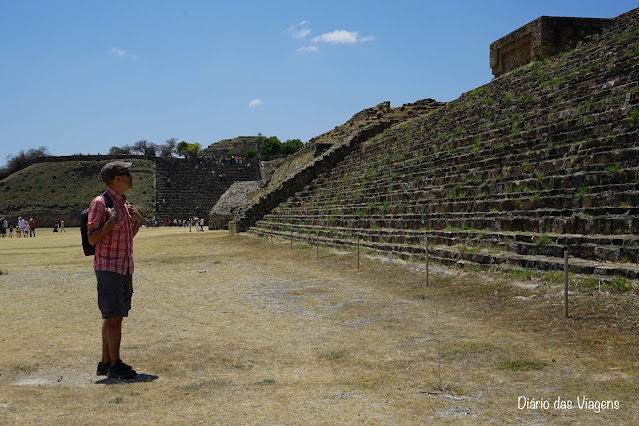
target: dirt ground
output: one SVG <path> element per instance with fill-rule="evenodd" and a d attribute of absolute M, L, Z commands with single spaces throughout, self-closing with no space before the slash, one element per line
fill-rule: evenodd
<path fill-rule="evenodd" d="M 276 240 L 273 248 L 268 240 L 221 231 L 197 233 L 182 229 L 141 230 L 135 240 L 134 307 L 123 325 L 122 358 L 140 373 L 136 380 L 118 382 L 94 375 L 100 352 L 100 325 L 92 260 L 82 254 L 78 228 L 62 234 L 39 228 L 37 238 L 0 240 L 0 424 L 393 424 L 637 424 L 639 420 L 637 337 L 637 293 L 573 288 L 570 318 L 564 319 L 560 284 L 527 276 L 523 284 L 540 285 L 537 289 L 521 288 L 522 279 L 498 273 L 479 273 L 431 265 L 430 286 L 425 288 L 424 265 L 407 265 L 363 256 L 358 271 L 355 251 L 341 252 L 315 248 Z"/>

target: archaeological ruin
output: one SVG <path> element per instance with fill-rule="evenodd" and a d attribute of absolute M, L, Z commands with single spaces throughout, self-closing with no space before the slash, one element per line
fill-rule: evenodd
<path fill-rule="evenodd" d="M 639 205 L 639 8 L 610 20 L 596 20 L 542 17 L 494 43 L 489 54 L 496 79 L 445 104 L 429 100 L 392 109 L 387 102 L 359 114 L 337 128 L 310 141 L 297 158 L 280 167 L 267 186 L 245 203 L 228 226 L 232 232 L 249 232 L 259 236 L 277 236 L 336 247 L 354 247 L 359 240 L 364 250 L 423 261 L 427 242 L 431 258 L 446 264 L 486 267 L 505 265 L 544 269 L 563 269 L 563 253 L 568 250 L 573 271 L 603 275 L 619 274 L 631 278 L 639 277 Z"/>
<path fill-rule="evenodd" d="M 393 108 L 388 101 L 359 112 L 343 124 L 310 140 L 300 151 L 288 157 L 264 162 L 259 156 L 263 135 L 227 139 L 207 148 L 204 154 L 217 160 L 133 157 L 153 162 L 139 169 L 140 179 L 148 179 L 148 214 L 158 220 L 203 216 L 211 228 L 264 236 L 277 236 L 342 248 L 354 247 L 359 242 L 364 250 L 423 262 L 427 248 L 434 261 L 460 266 L 562 269 L 565 251 L 572 257 L 571 269 L 581 273 L 639 278 L 639 42 L 639 8 L 611 19 L 540 17 L 490 45 L 490 64 L 495 78 L 487 84 L 470 91 L 450 103 L 427 99 Z M 69 217 L 68 226 L 77 226 L 70 212 L 93 196 L 87 192 L 76 204 L 43 206 L 7 205 L 2 213 L 12 220 L 19 214 L 40 216 L 40 226 L 51 226 L 64 214 Z M 75 156 L 39 159 L 47 162 L 62 161 L 95 162 L 73 179 L 93 178 L 99 185 L 99 164 L 110 156 Z M 238 164 L 222 165 L 218 159 L 234 149 L 241 152 L 254 149 L 259 155 Z M 28 181 L 24 174 L 10 181 L 16 186 Z M 1 180 L 7 189 L 11 177 Z"/>

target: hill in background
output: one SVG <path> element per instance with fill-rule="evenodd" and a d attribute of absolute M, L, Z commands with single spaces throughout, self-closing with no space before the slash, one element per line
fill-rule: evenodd
<path fill-rule="evenodd" d="M 80 212 L 86 208 L 94 197 L 104 191 L 106 187 L 100 178 L 100 171 L 106 160 L 97 160 L 93 161 L 73 161 L 36 163 L 7 177 L 0 182 L 0 216 L 4 216 L 14 225 L 18 216 L 33 217 L 39 227 L 49 227 L 63 219 L 67 226 L 78 226 Z M 155 205 L 155 163 L 150 160 L 135 159 L 131 168 L 134 179 L 133 188 L 126 193 L 129 201 L 138 208 L 143 217 L 153 217 Z"/>

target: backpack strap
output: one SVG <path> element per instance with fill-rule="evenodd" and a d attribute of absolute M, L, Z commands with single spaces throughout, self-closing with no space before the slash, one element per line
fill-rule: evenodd
<path fill-rule="evenodd" d="M 112 208 L 113 206 L 113 202 L 110 197 L 105 191 L 101 194 L 105 201 L 106 205 L 108 208 Z"/>

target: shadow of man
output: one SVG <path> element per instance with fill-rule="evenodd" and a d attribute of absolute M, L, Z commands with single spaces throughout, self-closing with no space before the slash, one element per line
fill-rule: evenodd
<path fill-rule="evenodd" d="M 133 383 L 148 382 L 152 382 L 158 379 L 159 377 L 155 375 L 143 374 L 137 374 L 136 376 L 130 379 L 125 379 L 107 378 L 96 381 L 95 383 L 98 384 L 108 385 L 118 383 Z"/>

